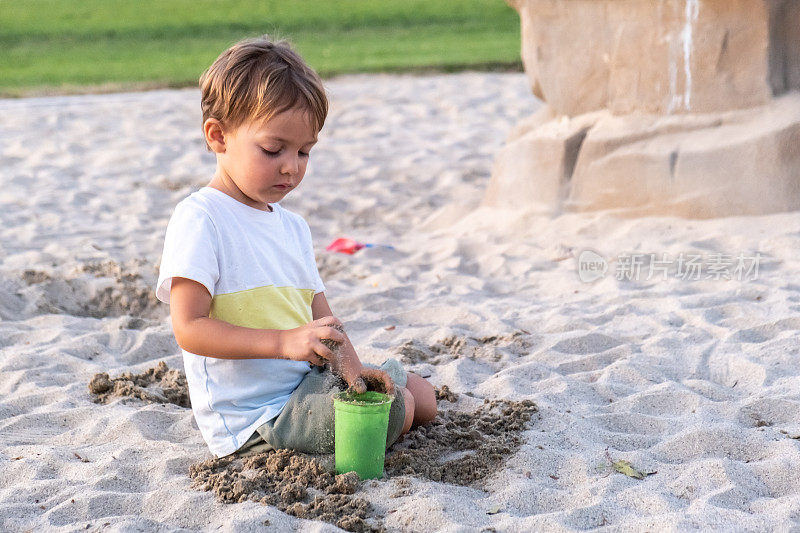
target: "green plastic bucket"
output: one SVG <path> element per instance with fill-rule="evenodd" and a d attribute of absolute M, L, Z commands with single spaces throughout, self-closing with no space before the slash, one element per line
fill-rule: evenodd
<path fill-rule="evenodd" d="M 353 471 L 357 473 L 360 479 L 369 479 L 380 478 L 383 474 L 389 416 L 392 398 L 380 392 L 369 391 L 362 394 L 343 392 L 334 395 L 335 428 L 335 468 L 337 474 Z"/>

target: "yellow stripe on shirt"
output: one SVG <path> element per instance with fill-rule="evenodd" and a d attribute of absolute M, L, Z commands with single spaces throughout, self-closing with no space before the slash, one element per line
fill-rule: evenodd
<path fill-rule="evenodd" d="M 316 292 L 312 289 L 299 289 L 290 286 L 280 287 L 270 285 L 236 292 L 215 295 L 212 299 L 209 316 L 238 326 L 265 329 L 292 329 L 306 324 L 312 320 L 311 303 Z"/>

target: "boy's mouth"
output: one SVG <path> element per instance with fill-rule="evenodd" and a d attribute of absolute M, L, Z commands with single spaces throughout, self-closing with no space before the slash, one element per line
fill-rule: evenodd
<path fill-rule="evenodd" d="M 291 185 L 285 184 L 274 185 L 273 187 L 278 189 L 281 190 L 287 190 L 291 188 Z"/>

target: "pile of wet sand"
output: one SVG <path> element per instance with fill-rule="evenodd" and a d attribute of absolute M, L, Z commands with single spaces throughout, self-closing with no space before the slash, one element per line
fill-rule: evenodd
<path fill-rule="evenodd" d="M 224 503 L 255 501 L 272 506 L 292 516 L 328 522 L 348 531 L 384 531 L 382 519 L 366 499 L 357 495 L 362 483 L 354 472 L 335 476 L 332 456 L 313 456 L 289 450 L 278 450 L 254 454 L 243 457 L 235 455 L 212 459 L 193 464 L 188 471 L 194 488 L 213 492 Z M 413 476 L 446 483 L 480 487 L 485 479 L 500 468 L 505 459 L 514 454 L 522 444 L 522 433 L 529 425 L 538 408 L 529 400 L 518 402 L 486 399 L 474 412 L 443 405 L 457 403 L 459 396 L 444 385 L 434 390 L 440 407 L 436 418 L 427 425 L 414 428 L 387 451 L 384 480 L 396 476 Z M 96 374 L 88 386 L 97 403 L 107 403 L 111 397 L 128 396 L 151 402 L 174 403 L 183 407 L 190 407 L 184 372 L 169 368 L 162 360 L 158 365 L 140 374 L 123 373 L 120 377 L 112 379 L 105 373 Z M 403 495 L 412 492 L 407 478 L 400 478 Z"/>
<path fill-rule="evenodd" d="M 99 373 L 94 375 L 88 385 L 89 391 L 95 396 L 92 400 L 96 403 L 108 403 L 113 397 L 134 397 L 148 402 L 165 403 L 170 403 L 187 408 L 191 407 L 187 383 L 185 373 L 176 369 L 170 369 L 163 360 L 156 365 L 139 374 L 124 372 L 118 377 L 111 379 L 107 373 Z"/>
<path fill-rule="evenodd" d="M 438 340 L 432 343 L 424 343 L 415 339 L 409 340 L 395 348 L 394 352 L 403 363 L 408 364 L 428 363 L 436 365 L 442 365 L 459 358 L 479 359 L 483 361 L 495 362 L 500 361 L 505 357 L 512 357 L 527 354 L 536 343 L 537 339 L 527 331 L 523 330 L 506 335 L 496 335 L 480 337 L 458 336 L 449 336 Z"/>
<path fill-rule="evenodd" d="M 478 485 L 493 472 L 501 468 L 503 461 L 517 451 L 523 442 L 521 434 L 526 428 L 538 407 L 529 399 L 517 402 L 487 399 L 475 412 L 440 408 L 436 418 L 428 424 L 418 427 L 406 434 L 402 440 L 395 444 L 386 457 L 385 470 L 389 476 L 408 475 L 426 478 L 434 481 L 462 485 Z"/>
<path fill-rule="evenodd" d="M 255 454 L 243 458 L 231 456 L 204 461 L 191 466 L 189 474 L 193 481 L 193 487 L 213 492 L 219 500 L 225 503 L 238 503 L 246 501 L 254 501 L 273 506 L 287 514 L 301 518 L 326 521 L 348 531 L 362 532 L 369 531 L 381 532 L 385 530 L 380 519 L 375 515 L 370 503 L 363 498 L 354 495 L 362 483 L 355 472 L 337 475 L 324 465 L 320 458 L 287 450 L 278 450 Z"/>
<path fill-rule="evenodd" d="M 157 300 L 148 280 L 143 275 L 148 264 L 141 260 L 134 260 L 121 263 L 112 260 L 84 262 L 70 271 L 28 268 L 20 272 L 19 280 L 26 285 L 19 286 L 17 292 L 33 304 L 31 313 L 38 314 L 67 314 L 72 316 L 102 318 L 107 317 L 130 316 L 129 329 L 142 329 L 150 319 L 162 319 L 169 311 Z"/>
<path fill-rule="evenodd" d="M 434 387 L 435 395 L 437 402 L 444 400 L 453 403 L 457 402 L 458 395 L 450 390 L 450 389 L 447 385 L 443 385 L 440 389 L 439 387 Z"/>
<path fill-rule="evenodd" d="M 383 531 L 382 519 L 367 500 L 358 496 L 361 483 L 355 473 L 333 475 L 332 461 L 287 450 L 262 452 L 242 459 L 227 457 L 205 461 L 191 466 L 190 473 L 195 487 L 214 492 L 220 501 L 234 503 L 250 500 L 272 505 L 293 516 L 326 521 L 348 531 Z M 538 409 L 531 401 L 514 402 L 486 400 L 474 413 L 441 407 L 435 419 L 427 425 L 413 429 L 389 450 L 386 455 L 384 480 L 398 475 L 420 477 L 435 481 L 461 485 L 478 486 L 522 445 L 522 434 Z M 457 396 L 446 386 L 436 390 L 438 400 L 457 401 Z M 406 478 L 400 478 L 401 496 L 412 493 L 411 485 Z"/>

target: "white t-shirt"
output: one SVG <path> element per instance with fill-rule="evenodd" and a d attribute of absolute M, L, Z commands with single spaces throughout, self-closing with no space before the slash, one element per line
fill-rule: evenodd
<path fill-rule="evenodd" d="M 326 290 L 317 270 L 309 227 L 302 217 L 273 202 L 271 213 L 250 207 L 212 187 L 204 187 L 177 204 L 167 227 L 156 293 L 158 300 L 169 303 L 172 276 L 188 278 L 203 284 L 212 296 L 210 316 L 239 326 L 269 329 L 292 329 L 312 321 L 311 303 L 315 294 Z M 225 359 L 198 355 L 182 350 L 193 413 L 202 435 L 212 453 L 219 457 L 232 453 L 241 447 L 259 426 L 277 416 L 310 368 L 309 363 L 284 359 Z"/>

